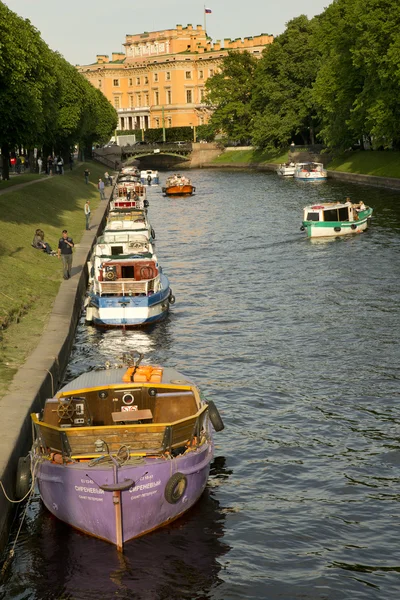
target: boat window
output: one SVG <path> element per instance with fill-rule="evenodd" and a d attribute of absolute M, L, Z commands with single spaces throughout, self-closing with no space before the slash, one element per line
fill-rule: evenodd
<path fill-rule="evenodd" d="M 339 221 L 348 221 L 349 219 L 349 215 L 348 208 L 347 206 L 338 209 L 339 219 Z"/>
<path fill-rule="evenodd" d="M 324 221 L 338 221 L 338 213 L 337 209 L 329 209 L 324 211 Z"/>
<path fill-rule="evenodd" d="M 121 268 L 122 278 L 126 279 L 131 278 L 133 279 L 134 277 L 134 267 L 132 266 L 122 266 Z"/>
<path fill-rule="evenodd" d="M 121 246 L 115 246 L 111 248 L 111 255 L 118 255 L 123 254 L 123 247 Z"/>
<path fill-rule="evenodd" d="M 307 221 L 319 221 L 319 213 L 315 212 L 312 212 L 307 214 Z"/>

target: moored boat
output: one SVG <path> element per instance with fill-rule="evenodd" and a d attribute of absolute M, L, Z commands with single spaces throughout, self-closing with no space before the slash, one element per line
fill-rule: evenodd
<path fill-rule="evenodd" d="M 162 192 L 167 196 L 188 196 L 193 194 L 197 190 L 192 184 L 189 178 L 182 176 L 178 174 L 167 178 L 166 182 L 165 187 L 162 188 Z"/>
<path fill-rule="evenodd" d="M 374 209 L 367 206 L 363 203 L 353 204 L 348 198 L 343 202 L 326 202 L 315 205 L 306 206 L 303 211 L 303 218 L 301 230 L 307 232 L 307 236 L 311 238 L 320 237 L 334 237 L 359 233 L 367 229 Z"/>
<path fill-rule="evenodd" d="M 60 520 L 86 533 L 115 544 L 120 551 L 127 541 L 170 523 L 191 508 L 200 497 L 206 485 L 213 453 L 212 427 L 219 432 L 224 426 L 215 404 L 206 400 L 196 385 L 173 369 L 149 365 L 141 367 L 139 358 L 127 368 L 119 365 L 114 368 L 91 371 L 80 376 L 63 387 L 54 398 L 46 400 L 43 412 L 31 414 L 35 438 L 30 454 L 33 474 L 37 482 L 42 500 L 48 510 Z"/>
<path fill-rule="evenodd" d="M 159 185 L 159 176 L 158 171 L 150 170 L 142 170 L 140 173 L 140 182 L 144 185 L 152 186 L 157 185 Z"/>
<path fill-rule="evenodd" d="M 293 177 L 297 180 L 306 181 L 322 181 L 327 179 L 327 172 L 322 163 L 314 162 L 306 162 L 302 163 L 297 163 L 295 170 Z"/>
<path fill-rule="evenodd" d="M 280 163 L 276 171 L 278 175 L 286 177 L 293 177 L 295 172 L 296 166 L 297 165 L 293 162 L 290 162 L 286 163 Z"/>

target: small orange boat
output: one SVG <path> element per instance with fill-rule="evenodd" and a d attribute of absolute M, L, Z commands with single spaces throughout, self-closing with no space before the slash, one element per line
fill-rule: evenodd
<path fill-rule="evenodd" d="M 191 183 L 190 179 L 179 175 L 175 175 L 166 179 L 166 185 L 162 188 L 162 192 L 167 196 L 187 196 L 192 195 L 197 190 Z"/>

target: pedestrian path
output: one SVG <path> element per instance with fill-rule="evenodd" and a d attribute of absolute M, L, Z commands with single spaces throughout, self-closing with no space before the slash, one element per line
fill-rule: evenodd
<path fill-rule="evenodd" d="M 0 188 L 0 195 L 7 194 L 5 193 L 10 192 L 21 189 L 27 186 L 40 182 L 48 181 L 52 178 L 51 176 L 45 177 L 41 178 L 40 178 L 12 186 L 5 188 L 7 189 L 1 190 Z"/>

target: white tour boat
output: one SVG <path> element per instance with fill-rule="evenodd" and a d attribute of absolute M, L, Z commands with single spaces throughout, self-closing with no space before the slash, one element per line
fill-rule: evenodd
<path fill-rule="evenodd" d="M 298 180 L 307 181 L 321 181 L 327 179 L 327 171 L 324 167 L 323 163 L 313 162 L 306 162 L 302 163 L 297 163 L 294 174 L 294 178 Z"/>

